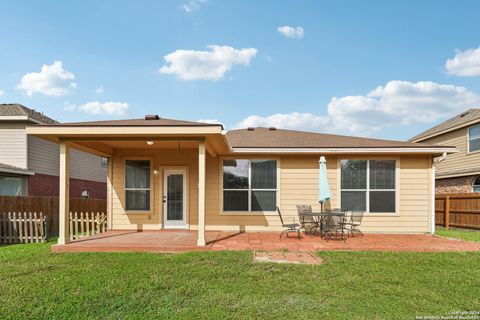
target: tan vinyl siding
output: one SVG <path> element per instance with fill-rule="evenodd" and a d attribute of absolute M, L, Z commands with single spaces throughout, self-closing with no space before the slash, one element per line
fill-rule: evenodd
<path fill-rule="evenodd" d="M 198 150 L 194 149 L 184 149 L 180 150 L 172 149 L 158 149 L 155 151 L 131 150 L 122 150 L 119 155 L 113 158 L 113 175 L 112 182 L 113 194 L 112 198 L 113 218 L 113 229 L 157 230 L 163 226 L 163 171 L 159 169 L 159 174 L 154 176 L 151 186 L 151 195 L 154 205 L 150 213 L 126 213 L 125 208 L 124 167 L 125 159 L 132 157 L 143 157 L 153 159 L 152 167 L 157 169 L 169 167 L 187 167 L 189 176 L 188 202 L 187 224 L 197 224 L 198 196 Z M 207 156 L 207 163 L 211 159 Z"/>
<path fill-rule="evenodd" d="M 0 162 L 5 164 L 21 168 L 26 169 L 28 168 L 27 149 L 27 137 L 25 129 L 25 124 L 18 124 L 0 123 Z"/>
<path fill-rule="evenodd" d="M 449 154 L 446 160 L 443 161 L 436 166 L 436 170 L 437 174 L 452 172 L 469 169 L 473 171 L 480 171 L 480 152 L 468 153 L 468 128 L 462 128 L 457 130 L 440 135 L 424 141 L 424 142 L 442 145 L 455 146 L 459 152 L 453 154 Z"/>
<path fill-rule="evenodd" d="M 37 173 L 58 176 L 59 172 L 59 144 L 47 140 L 32 136 L 28 136 L 29 146 L 29 150 L 28 154 L 29 164 L 29 169 Z M 71 162 L 71 169 L 70 176 L 73 178 L 80 179 L 103 182 L 106 182 L 106 177 L 108 169 L 101 166 L 101 158 L 97 156 L 78 150 L 72 148 L 70 156 Z"/>
<path fill-rule="evenodd" d="M 398 189 L 398 213 L 385 215 L 369 214 L 365 217 L 362 229 L 367 232 L 422 233 L 429 231 L 429 225 L 431 185 L 430 181 L 431 156 L 395 156 L 400 161 Z M 318 156 L 292 156 L 270 157 L 277 158 L 280 169 L 279 204 L 286 222 L 298 221 L 296 204 L 310 204 L 317 212 L 320 208 L 317 200 L 318 194 Z M 221 180 L 220 163 L 222 157 L 214 158 L 208 155 L 206 163 L 206 229 L 213 230 L 277 231 L 281 229 L 279 217 L 275 214 L 231 214 L 222 212 L 221 195 Z M 155 206 L 151 214 L 126 214 L 124 208 L 124 156 L 120 155 L 113 159 L 113 229 L 161 229 L 162 223 L 163 172 L 159 173 L 155 178 L 152 190 Z M 170 166 L 189 166 L 189 206 L 188 221 L 191 229 L 197 229 L 198 191 L 198 149 L 190 150 L 163 150 L 153 153 L 142 151 L 122 151 L 122 155 L 141 156 L 154 156 L 155 167 Z M 327 159 L 328 178 L 332 193 L 331 206 L 338 207 L 338 176 L 337 164 L 339 159 L 348 157 L 330 155 Z M 240 158 L 255 158 L 243 154 Z"/>

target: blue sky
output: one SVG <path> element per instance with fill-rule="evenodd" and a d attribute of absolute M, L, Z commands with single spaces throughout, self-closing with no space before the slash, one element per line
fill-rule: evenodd
<path fill-rule="evenodd" d="M 479 1 L 287 1 L 230 1 L 208 0 L 175 1 L 0 1 L 0 101 L 6 103 L 19 102 L 63 122 L 140 117 L 153 113 L 167 118 L 221 121 L 228 129 L 245 126 L 274 126 L 295 129 L 394 139 L 406 139 L 433 125 L 470 107 L 480 106 L 480 27 L 478 23 Z"/>

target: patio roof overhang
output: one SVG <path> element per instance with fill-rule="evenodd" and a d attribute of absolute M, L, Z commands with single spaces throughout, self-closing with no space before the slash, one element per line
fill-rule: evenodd
<path fill-rule="evenodd" d="M 48 126 L 30 126 L 26 128 L 27 134 L 43 138 L 58 143 L 63 142 L 67 142 L 75 148 L 101 156 L 110 157 L 114 155 L 117 149 L 173 149 L 178 147 L 187 148 L 197 148 L 199 142 L 204 141 L 207 151 L 210 155 L 215 157 L 219 154 L 224 154 L 231 151 L 226 135 L 221 126 L 102 126 L 72 126 L 50 125 Z M 147 144 L 147 141 L 153 141 L 151 145 Z"/>

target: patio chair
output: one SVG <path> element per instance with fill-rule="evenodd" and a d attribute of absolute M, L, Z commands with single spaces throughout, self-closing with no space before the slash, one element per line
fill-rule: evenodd
<path fill-rule="evenodd" d="M 344 241 L 345 241 L 348 236 L 349 235 L 345 233 L 345 216 L 340 216 L 337 215 L 333 216 L 327 216 L 324 223 L 323 228 L 324 236 L 327 241 L 335 238 L 336 239 L 340 239 Z"/>
<path fill-rule="evenodd" d="M 359 228 L 361 224 L 363 219 L 364 213 L 363 211 L 350 211 L 348 212 L 347 213 L 347 217 L 344 223 L 345 228 L 352 237 L 354 236 L 354 232 L 360 234 L 363 238 L 363 234 Z"/>
<path fill-rule="evenodd" d="M 284 234 L 288 237 L 288 234 L 292 232 L 296 232 L 297 234 L 297 238 L 300 239 L 300 225 L 294 221 L 290 224 L 286 224 L 284 221 L 279 207 L 276 208 L 276 209 L 283 227 L 284 229 L 280 234 L 279 238 L 281 239 Z"/>
<path fill-rule="evenodd" d="M 314 219 L 314 217 L 301 215 L 304 213 L 311 213 L 313 208 L 309 205 L 297 205 L 298 217 L 299 217 L 300 225 L 301 229 L 303 230 L 305 234 L 313 234 L 315 230 L 319 229 L 319 222 Z"/>

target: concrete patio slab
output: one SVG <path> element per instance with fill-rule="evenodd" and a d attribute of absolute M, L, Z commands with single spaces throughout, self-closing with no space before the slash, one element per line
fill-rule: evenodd
<path fill-rule="evenodd" d="M 114 230 L 92 238 L 77 240 L 65 245 L 52 245 L 52 252 L 178 252 L 211 250 L 215 251 L 224 250 L 255 250 L 272 251 L 285 250 L 293 252 L 308 252 L 330 250 L 373 251 L 402 251 L 425 252 L 460 251 L 480 251 L 480 242 L 473 242 L 447 239 L 426 234 L 367 234 L 363 237 L 348 238 L 345 242 L 340 240 L 326 241 L 318 237 L 303 236 L 300 240 L 295 237 L 279 239 L 279 233 L 238 233 L 214 231 L 206 231 L 207 246 L 203 247 L 196 246 L 197 231 L 181 230 L 139 231 L 126 231 Z"/>

